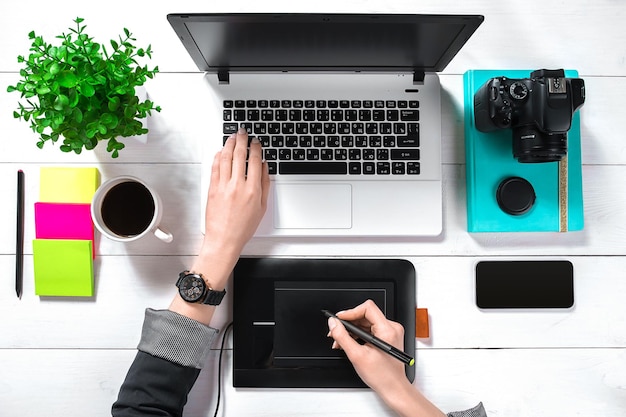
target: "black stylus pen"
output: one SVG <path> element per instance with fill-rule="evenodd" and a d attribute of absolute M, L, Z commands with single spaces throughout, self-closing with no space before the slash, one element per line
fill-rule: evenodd
<path fill-rule="evenodd" d="M 409 366 L 413 366 L 415 362 L 414 358 L 413 358 L 404 352 L 398 349 L 386 342 L 367 332 L 348 321 L 340 319 L 334 314 L 326 310 L 321 310 L 324 315 L 329 318 L 332 317 L 340 321 L 350 333 L 366 342 L 367 342 L 378 348 L 396 358 Z"/>
<path fill-rule="evenodd" d="M 15 286 L 17 297 L 21 298 L 23 287 L 23 255 L 24 233 L 24 172 L 21 170 L 17 170 L 17 203 L 16 226 L 16 277 Z"/>

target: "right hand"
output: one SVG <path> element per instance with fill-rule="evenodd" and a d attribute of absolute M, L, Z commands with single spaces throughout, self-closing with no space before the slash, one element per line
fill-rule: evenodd
<path fill-rule="evenodd" d="M 361 345 L 349 334 L 341 322 L 331 317 L 328 321 L 330 331 L 329 336 L 336 340 L 332 347 L 339 347 L 344 350 L 361 379 L 370 387 L 382 396 L 409 383 L 405 373 L 405 365 L 394 357 L 369 344 Z M 351 322 L 397 348 L 403 351 L 404 339 L 404 329 L 402 325 L 396 322 L 387 320 L 383 313 L 372 300 L 368 300 L 362 304 L 352 309 L 337 313 L 337 317 Z"/>

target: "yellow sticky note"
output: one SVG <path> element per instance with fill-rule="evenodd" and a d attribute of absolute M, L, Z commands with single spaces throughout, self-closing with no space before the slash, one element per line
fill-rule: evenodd
<path fill-rule="evenodd" d="M 94 295 L 94 281 L 91 240 L 34 239 L 33 244 L 34 276 L 35 280 L 35 293 L 40 296 L 81 296 L 88 297 Z"/>
<path fill-rule="evenodd" d="M 97 168 L 69 167 L 42 167 L 40 170 L 40 194 L 39 201 L 51 203 L 91 203 L 94 194 L 99 184 L 99 173 Z"/>

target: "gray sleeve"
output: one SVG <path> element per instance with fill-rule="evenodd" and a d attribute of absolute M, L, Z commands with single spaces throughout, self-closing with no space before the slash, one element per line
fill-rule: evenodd
<path fill-rule="evenodd" d="M 187 317 L 168 310 L 155 310 L 147 308 L 145 312 L 145 317 L 142 330 L 141 339 L 138 346 L 138 350 L 186 367 L 202 368 L 210 351 L 211 345 L 219 330 L 204 325 L 201 323 Z"/>
<path fill-rule="evenodd" d="M 452 412 L 447 414 L 448 417 L 487 417 L 487 415 L 482 403 L 482 402 L 475 407 L 474 408 L 463 411 Z"/>

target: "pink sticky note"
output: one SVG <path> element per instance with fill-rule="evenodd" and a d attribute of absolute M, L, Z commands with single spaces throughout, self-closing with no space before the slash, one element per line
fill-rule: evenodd
<path fill-rule="evenodd" d="M 89 240 L 94 241 L 94 228 L 91 217 L 90 210 L 90 204 L 60 203 L 51 203 L 37 202 L 35 205 L 35 217 L 36 239 L 60 239 Z M 93 256 L 95 259 L 95 246 L 92 242 Z"/>

